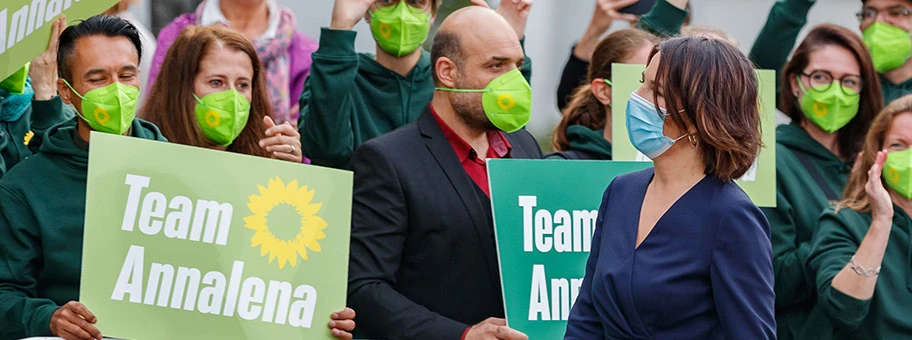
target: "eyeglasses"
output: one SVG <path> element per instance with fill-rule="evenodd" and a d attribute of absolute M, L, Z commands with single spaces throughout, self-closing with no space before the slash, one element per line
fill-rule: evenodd
<path fill-rule="evenodd" d="M 815 70 L 809 74 L 803 73 L 800 75 L 808 77 L 811 89 L 817 92 L 825 92 L 830 89 L 834 82 L 834 77 L 830 72 L 823 70 Z M 858 96 L 863 88 L 863 82 L 860 76 L 854 75 L 844 75 L 839 81 L 841 91 L 847 95 L 852 96 Z"/>
<path fill-rule="evenodd" d="M 856 14 L 856 16 L 861 23 L 868 23 L 876 20 L 880 12 L 885 13 L 887 19 L 892 20 L 899 20 L 904 19 L 912 15 L 912 10 L 901 6 L 895 6 L 883 10 L 872 7 L 866 7 Z"/>

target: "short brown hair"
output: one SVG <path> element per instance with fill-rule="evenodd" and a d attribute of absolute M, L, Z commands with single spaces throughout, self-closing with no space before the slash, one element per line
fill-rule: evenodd
<path fill-rule="evenodd" d="M 863 86 L 859 94 L 861 99 L 858 112 L 855 116 L 847 125 L 840 129 L 837 137 L 840 155 L 846 159 L 853 159 L 861 149 L 863 138 L 875 116 L 884 107 L 879 80 L 870 55 L 862 40 L 857 35 L 845 28 L 830 24 L 815 26 L 797 48 L 791 59 L 785 66 L 781 72 L 779 101 L 779 109 L 794 121 L 798 122 L 807 119 L 802 112 L 798 97 L 792 92 L 791 81 L 804 72 L 810 61 L 810 54 L 825 46 L 835 46 L 844 48 L 851 53 L 859 64 Z"/>
<path fill-rule="evenodd" d="M 202 132 L 195 114 L 194 81 L 199 72 L 202 59 L 218 44 L 222 44 L 227 48 L 245 53 L 250 59 L 253 66 L 252 93 L 250 112 L 247 124 L 242 132 L 228 147 L 228 151 L 243 154 L 267 157 L 268 153 L 258 145 L 259 140 L 265 137 L 265 129 L 264 117 L 271 114 L 271 105 L 267 96 L 265 79 L 262 66 L 255 49 L 248 40 L 238 33 L 219 24 L 206 27 L 190 26 L 184 29 L 168 50 L 159 75 L 139 116 L 158 126 L 165 138 L 172 142 L 184 145 L 207 147 L 215 145 Z"/>
<path fill-rule="evenodd" d="M 887 132 L 889 131 L 896 117 L 905 114 L 912 114 L 912 95 L 907 95 L 892 102 L 874 119 L 864 140 L 860 158 L 853 168 L 851 175 L 843 193 L 843 200 L 839 202 L 838 207 L 846 207 L 859 212 L 867 212 L 871 210 L 870 203 L 865 187 L 869 179 L 868 172 L 875 163 L 878 152 L 883 150 Z"/>
<path fill-rule="evenodd" d="M 570 149 L 570 144 L 566 132 L 568 127 L 574 125 L 581 125 L 593 130 L 600 130 L 606 128 L 607 115 L 605 113 L 605 108 L 591 90 L 591 82 L 597 79 L 612 79 L 612 64 L 629 57 L 637 49 L 649 44 L 655 45 L 656 39 L 653 35 L 637 29 L 623 29 L 606 36 L 597 46 L 592 56 L 588 73 L 587 83 L 582 85 L 573 93 L 565 110 L 561 121 L 556 128 L 552 140 L 553 147 L 557 151 L 565 151 Z"/>
<path fill-rule="evenodd" d="M 726 182 L 739 178 L 749 170 L 758 155 L 762 145 L 758 93 L 758 80 L 752 64 L 745 55 L 729 43 L 718 39 L 703 37 L 679 37 L 664 42 L 653 51 L 653 55 L 661 51 L 661 58 L 657 69 L 656 84 L 662 88 L 665 97 L 672 99 L 666 101 L 667 113 L 678 113 L 669 115 L 677 125 L 687 130 L 692 126 L 698 131 L 694 137 L 702 143 L 701 154 L 705 169 L 705 174 Z"/>

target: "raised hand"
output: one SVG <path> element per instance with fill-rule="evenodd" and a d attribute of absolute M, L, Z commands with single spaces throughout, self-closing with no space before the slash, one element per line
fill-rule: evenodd
<path fill-rule="evenodd" d="M 59 38 L 66 25 L 66 16 L 62 16 L 52 23 L 52 30 L 47 49 L 32 61 L 29 71 L 29 74 L 35 94 L 35 100 L 44 101 L 49 100 L 57 95 L 57 82 L 58 70 L 57 59 Z"/>
<path fill-rule="evenodd" d="M 98 321 L 96 316 L 92 313 L 81 303 L 75 301 L 71 301 L 66 304 L 55 311 L 52 315 L 50 323 L 50 330 L 53 335 L 68 340 L 102 340 L 102 334 L 94 325 Z"/>
<path fill-rule="evenodd" d="M 502 0 L 497 10 L 500 15 L 505 18 L 508 23 L 513 27 L 519 39 L 524 37 L 528 18 L 533 4 L 533 0 Z M 490 8 L 484 0 L 471 0 L 472 4 L 485 7 Z"/>
<path fill-rule="evenodd" d="M 300 134 L 288 121 L 277 126 L 271 117 L 267 116 L 263 118 L 267 128 L 265 132 L 266 137 L 259 141 L 260 147 L 264 149 L 270 154 L 271 158 L 300 163 L 303 161 L 303 154 L 301 149 Z"/>
<path fill-rule="evenodd" d="M 874 164 L 868 172 L 869 178 L 865 186 L 866 191 L 872 211 L 873 219 L 885 222 L 885 225 L 892 225 L 893 212 L 893 203 L 890 194 L 883 185 L 882 176 L 882 171 L 888 155 L 888 152 L 885 150 L 878 153 Z"/>
<path fill-rule="evenodd" d="M 330 28 L 336 30 L 352 30 L 355 25 L 365 16 L 375 0 L 335 0 Z"/>
<path fill-rule="evenodd" d="M 613 20 L 624 20 L 632 23 L 638 20 L 639 16 L 631 14 L 620 13 L 619 10 L 634 4 L 640 0 L 597 0 L 596 6 L 591 25 L 595 25 L 597 24 L 601 27 L 605 27 L 606 31 L 611 24 Z"/>

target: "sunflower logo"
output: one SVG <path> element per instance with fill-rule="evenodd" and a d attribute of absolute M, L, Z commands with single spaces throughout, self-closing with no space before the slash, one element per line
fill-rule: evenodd
<path fill-rule="evenodd" d="M 258 186 L 259 194 L 249 196 L 248 207 L 253 214 L 245 218 L 245 227 L 255 231 L 251 241 L 251 247 L 260 247 L 260 254 L 264 257 L 269 253 L 269 263 L 276 261 L 281 270 L 289 263 L 292 267 L 296 267 L 298 256 L 307 261 L 307 251 L 320 252 L 321 247 L 318 241 L 326 237 L 323 231 L 328 225 L 324 219 L 316 215 L 322 207 L 322 203 L 312 203 L 315 192 L 306 186 L 298 187 L 297 180 L 293 180 L 287 184 L 277 177 L 268 181 L 267 187 Z M 296 225 L 284 225 L 272 215 L 283 209 L 293 211 L 298 222 Z"/>
<path fill-rule="evenodd" d="M 94 117 L 99 124 L 107 124 L 110 120 L 111 118 L 109 114 L 105 109 L 101 108 L 96 108 L 93 113 Z"/>
<path fill-rule="evenodd" d="M 503 94 L 498 97 L 497 99 L 497 103 L 501 110 L 507 111 L 515 107 L 516 103 L 516 102 L 512 94 L 506 93 L 508 94 Z"/>
<path fill-rule="evenodd" d="M 392 36 L 392 31 L 390 27 L 387 23 L 381 23 L 378 28 L 380 34 L 382 38 L 388 39 Z"/>
<path fill-rule="evenodd" d="M 895 184 L 899 183 L 900 179 L 900 176 L 898 170 L 894 168 L 890 168 L 887 172 L 887 178 L 891 183 Z"/>
<path fill-rule="evenodd" d="M 819 117 L 823 117 L 827 115 L 828 114 L 828 110 L 825 104 L 817 102 L 815 104 L 814 102 L 812 109 L 814 114 Z"/>
<path fill-rule="evenodd" d="M 213 128 L 217 127 L 220 123 L 220 118 L 219 114 L 212 110 L 211 110 L 206 113 L 205 117 L 205 121 L 208 126 L 212 128 Z"/>
<path fill-rule="evenodd" d="M 24 145 L 28 145 L 30 142 L 30 141 L 34 136 L 35 135 L 33 131 L 29 131 L 25 134 L 24 139 Z"/>

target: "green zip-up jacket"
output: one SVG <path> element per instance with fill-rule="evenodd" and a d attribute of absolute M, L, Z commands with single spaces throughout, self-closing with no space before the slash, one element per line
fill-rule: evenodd
<path fill-rule="evenodd" d="M 9 122 L 0 121 L 0 178 L 14 166 L 21 161 L 39 150 L 44 133 L 53 126 L 73 117 L 72 113 L 65 109 L 59 96 L 47 101 L 32 101 L 32 105 L 27 110 L 18 120 Z"/>
<path fill-rule="evenodd" d="M 405 77 L 384 67 L 374 60 L 374 54 L 356 53 L 354 47 L 356 31 L 324 29 L 321 33 L 318 49 L 312 54 L 313 63 L 300 100 L 301 111 L 298 124 L 304 154 L 316 165 L 338 168 L 349 168 L 349 160 L 354 150 L 366 141 L 389 132 L 417 119 L 428 107 L 435 91 L 431 73 L 432 66 L 429 53 L 423 51 L 416 67 Z M 521 71 L 528 81 L 531 77 L 531 62 L 527 56 Z"/>
<path fill-rule="evenodd" d="M 912 272 L 912 220 L 899 206 L 894 206 L 893 224 L 882 263 L 879 277 L 869 279 L 877 281 L 873 297 L 868 300 L 858 300 L 839 291 L 831 286 L 833 278 L 848 264 L 863 240 L 872 222 L 872 213 L 862 213 L 846 208 L 837 211 L 830 209 L 820 218 L 814 237 L 808 266 L 816 275 L 818 306 L 830 320 L 835 328 L 834 339 L 909 339 L 912 334 Z"/>
<path fill-rule="evenodd" d="M 0 274 L 0 340 L 50 335 L 49 325 L 52 314 L 62 305 L 79 299 L 79 287 L 80 281 L 88 157 L 88 144 L 78 136 L 76 117 L 50 129 L 38 153 L 21 162 L 0 180 Z M 158 129 L 150 123 L 135 119 L 131 131 L 133 137 L 164 141 Z"/>
<path fill-rule="evenodd" d="M 566 135 L 571 148 L 562 152 L 556 152 L 547 156 L 546 159 L 574 159 L 597 160 L 612 160 L 612 146 L 610 142 L 604 138 L 604 130 L 593 130 L 581 125 L 572 125 L 567 127 Z M 567 153 L 576 153 L 578 157 L 573 157 Z"/>
<path fill-rule="evenodd" d="M 814 277 L 806 268 L 812 237 L 818 218 L 831 203 L 815 178 L 798 158 L 804 156 L 821 176 L 825 184 L 835 195 L 840 196 L 847 182 L 851 167 L 815 140 L 796 123 L 778 126 L 776 136 L 777 206 L 773 208 L 761 208 L 770 222 L 776 297 L 777 337 L 782 340 L 795 339 L 802 330 L 815 303 Z"/>

